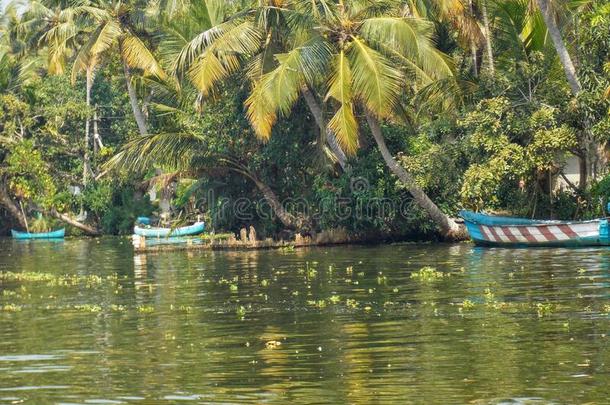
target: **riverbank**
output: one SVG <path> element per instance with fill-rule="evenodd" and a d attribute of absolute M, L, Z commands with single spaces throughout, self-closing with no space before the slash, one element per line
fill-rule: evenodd
<path fill-rule="evenodd" d="M 252 226 L 248 232 L 244 227 L 240 232 L 239 239 L 233 234 L 227 234 L 219 236 L 205 234 L 204 237 L 162 238 L 147 238 L 137 235 L 132 235 L 132 244 L 136 253 L 189 250 L 252 250 L 275 249 L 289 249 L 318 246 L 336 245 L 363 242 L 350 236 L 345 229 L 336 229 L 320 232 L 306 237 L 296 233 L 293 239 L 286 240 L 282 239 L 278 240 L 267 238 L 261 240 L 256 237 L 256 232 Z"/>

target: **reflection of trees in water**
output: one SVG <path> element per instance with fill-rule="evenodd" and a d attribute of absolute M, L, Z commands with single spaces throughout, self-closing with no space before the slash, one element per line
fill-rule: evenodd
<path fill-rule="evenodd" d="M 607 317 L 583 311 L 583 305 L 605 303 L 610 250 L 577 250 L 477 249 L 465 244 L 446 247 L 426 247 L 300 250 L 286 255 L 278 252 L 195 252 L 111 257 L 113 250 L 92 254 L 88 274 L 114 267 L 119 273 L 134 267 L 118 293 L 109 285 L 89 289 L 31 286 L 32 306 L 41 308 L 48 294 L 64 295 L 70 303 L 101 303 L 102 312 L 93 315 L 68 311 L 19 313 L 3 319 L 2 335 L 16 353 L 48 353 L 61 349 L 76 350 L 86 348 L 97 354 L 68 356 L 61 363 L 74 367 L 62 378 L 87 387 L 87 397 L 120 392 L 146 396 L 150 401 L 168 394 L 208 394 L 211 402 L 264 401 L 275 403 L 308 403 L 318 401 L 361 404 L 392 402 L 496 403 L 492 398 L 534 396 L 566 399 L 570 402 L 587 402 L 607 398 L 610 387 L 602 383 L 609 359 Z M 538 303 L 547 298 L 575 304 L 567 313 L 559 311 L 539 319 L 532 308 L 503 310 L 484 307 L 484 288 L 490 288 L 497 301 Z M 418 269 L 427 262 L 441 270 L 457 273 L 444 281 L 425 284 L 409 279 L 409 269 Z M 332 293 L 341 296 L 341 303 L 320 309 L 305 305 L 308 299 L 328 298 Z M 308 280 L 296 270 L 306 262 L 320 261 L 317 277 Z M 48 259 L 47 271 L 61 271 L 58 262 L 70 263 L 70 252 Z M 479 299 L 477 307 L 460 315 L 455 305 L 465 299 Z M 361 281 L 359 285 L 346 283 L 346 263 L 354 264 L 352 279 Z M 248 307 L 245 320 L 239 321 L 234 313 L 237 304 Z M 57 373 L 37 376 L 35 382 L 52 384 Z M 14 262 L 34 266 L 41 261 L 23 255 Z M 129 310 L 119 314 L 108 310 L 111 304 L 125 304 Z M 237 292 L 218 280 L 230 280 L 239 275 Z M 388 287 L 376 284 L 378 270 L 388 277 Z M 355 298 L 360 304 L 358 310 L 344 306 L 346 298 Z M 34 380 L 23 374 L 10 380 L 28 385 Z M 154 306 L 153 313 L 141 313 L 134 309 L 138 306 Z M 384 300 L 395 300 L 400 304 L 382 309 Z M 265 342 L 278 339 L 282 344 L 268 349 Z M 365 304 L 374 307 L 368 313 L 362 308 Z M 271 280 L 268 286 L 261 285 L 261 279 Z M 28 246 L 36 256 L 42 251 Z M 395 285 L 401 292 L 389 293 Z M 379 290 L 369 295 L 369 286 Z M 578 266 L 588 269 L 579 275 Z M 575 298 L 579 292 L 589 297 Z"/>

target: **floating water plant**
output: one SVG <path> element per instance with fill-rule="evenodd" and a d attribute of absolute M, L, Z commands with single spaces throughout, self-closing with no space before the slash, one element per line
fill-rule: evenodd
<path fill-rule="evenodd" d="M 137 307 L 137 311 L 140 313 L 152 313 L 154 312 L 154 308 L 153 306 L 149 306 L 141 305 Z"/>
<path fill-rule="evenodd" d="M 340 296 L 336 295 L 332 295 L 334 296 L 329 297 L 329 300 L 332 304 L 336 304 L 340 302 L 341 300 Z"/>
<path fill-rule="evenodd" d="M 449 276 L 449 275 L 439 271 L 432 267 L 427 266 L 422 268 L 417 272 L 413 272 L 410 276 L 411 279 L 414 279 L 424 283 L 429 283 L 440 280 L 444 278 Z"/>
<path fill-rule="evenodd" d="M 552 303 L 547 302 L 545 303 L 537 303 L 535 306 L 537 313 L 538 317 L 541 318 L 545 316 L 547 316 L 553 313 L 554 311 L 554 307 Z"/>
<path fill-rule="evenodd" d="M 22 306 L 14 304 L 7 304 L 1 307 L 0 308 L 5 312 L 19 312 L 22 310 Z"/>
<path fill-rule="evenodd" d="M 236 310 L 236 314 L 238 318 L 243 320 L 245 318 L 246 312 L 246 308 L 243 306 L 238 306 Z"/>
<path fill-rule="evenodd" d="M 461 304 L 461 308 L 464 310 L 469 310 L 474 309 L 475 305 L 476 304 L 472 301 L 468 299 L 464 299 Z"/>
<path fill-rule="evenodd" d="M 308 305 L 317 307 L 317 308 L 321 309 L 326 307 L 326 301 L 323 299 L 319 300 L 308 300 L 307 303 Z"/>
<path fill-rule="evenodd" d="M 128 309 L 126 307 L 122 305 L 112 304 L 111 306 L 111 310 L 114 312 L 124 312 Z"/>
<path fill-rule="evenodd" d="M 273 349 L 277 348 L 281 346 L 281 342 L 276 340 L 270 340 L 272 341 L 268 341 L 265 343 L 265 347 L 268 349 Z"/>
<path fill-rule="evenodd" d="M 97 275 L 57 275 L 49 273 L 35 272 L 0 272 L 0 281 L 36 282 L 46 282 L 46 286 L 74 286 L 84 284 L 87 288 L 91 288 L 95 286 L 100 285 L 107 281 L 114 283 L 118 280 L 118 276 L 115 274 L 110 275 L 105 278 Z"/>
<path fill-rule="evenodd" d="M 346 306 L 353 309 L 357 308 L 359 304 L 358 303 L 355 299 L 347 299 L 346 302 Z"/>
<path fill-rule="evenodd" d="M 98 313 L 102 310 L 101 306 L 93 304 L 83 304 L 81 305 L 74 305 L 73 309 L 74 309 L 81 312 Z"/>

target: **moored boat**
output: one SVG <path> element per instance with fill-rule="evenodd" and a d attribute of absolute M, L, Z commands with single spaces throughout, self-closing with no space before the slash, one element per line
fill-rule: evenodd
<path fill-rule="evenodd" d="M 29 239 L 57 239 L 64 238 L 65 234 L 65 229 L 64 228 L 49 232 L 34 233 L 28 232 L 22 232 L 14 230 L 11 230 L 12 237 L 15 239 L 22 239 L 20 240 Z"/>
<path fill-rule="evenodd" d="M 148 228 L 139 226 L 138 225 L 134 226 L 134 234 L 141 236 L 148 237 L 154 237 L 158 238 L 165 237 L 177 237 L 195 235 L 202 233 L 205 229 L 205 225 L 204 222 L 197 222 L 193 224 L 193 225 L 175 228 L 174 229 L 170 228 L 152 227 Z"/>
<path fill-rule="evenodd" d="M 584 246 L 609 246 L 608 219 L 599 219 L 587 221 L 553 221 L 531 220 L 523 218 L 499 217 L 467 211 L 463 211 L 459 213 L 464 220 L 471 238 L 476 244 L 486 246 L 512 246 L 516 247 L 545 246 L 569 247 Z"/>

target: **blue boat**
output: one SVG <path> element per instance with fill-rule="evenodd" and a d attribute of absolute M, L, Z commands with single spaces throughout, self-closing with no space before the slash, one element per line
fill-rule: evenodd
<path fill-rule="evenodd" d="M 141 217 L 137 217 L 136 222 L 136 224 L 150 225 L 151 221 L 149 217 L 139 216 Z"/>
<path fill-rule="evenodd" d="M 151 227 L 149 228 L 145 227 L 141 227 L 137 225 L 134 228 L 134 232 L 136 235 L 143 236 L 149 238 L 174 237 L 187 236 L 200 234 L 205 230 L 205 226 L 204 222 L 197 222 L 194 224 L 189 226 L 181 227 L 173 229 L 171 228 Z"/>
<path fill-rule="evenodd" d="M 529 247 L 540 246 L 561 247 L 598 246 L 610 246 L 610 241 L 608 227 L 608 220 L 604 218 L 587 221 L 558 221 L 554 220 L 548 221 L 496 216 L 461 210 L 460 214 L 464 221 L 471 238 L 477 245 L 488 246 Z"/>
<path fill-rule="evenodd" d="M 63 228 L 55 231 L 38 233 L 22 232 L 14 230 L 11 230 L 12 237 L 15 239 L 25 240 L 26 239 L 57 239 L 64 238 L 65 234 L 65 229 Z"/>

